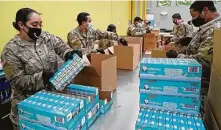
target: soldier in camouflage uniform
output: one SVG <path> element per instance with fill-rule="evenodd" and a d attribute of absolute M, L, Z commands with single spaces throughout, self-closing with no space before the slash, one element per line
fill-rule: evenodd
<path fill-rule="evenodd" d="M 214 5 L 213 1 L 196 1 L 191 5 L 190 10 L 190 12 L 193 19 L 192 22 L 194 26 L 199 27 L 199 31 L 197 33 L 193 38 L 186 50 L 185 56 L 184 54 L 181 54 L 177 56 L 180 58 L 193 58 L 197 60 L 202 66 L 203 67 L 202 80 L 202 88 L 201 93 L 206 96 L 209 87 L 210 77 L 211 68 L 213 57 L 213 35 L 214 29 L 219 28 L 220 28 L 221 22 L 221 18 Z"/>
<path fill-rule="evenodd" d="M 179 13 L 175 13 L 172 17 L 174 25 L 173 30 L 174 37 L 172 38 L 171 39 L 172 43 L 173 41 L 177 47 L 181 49 L 184 48 L 182 47 L 187 45 L 183 45 L 182 42 L 183 39 L 186 38 L 192 38 L 192 26 L 191 26 L 182 20 L 182 19 Z M 189 42 L 190 42 L 191 39 L 188 41 Z M 189 44 L 187 43 L 185 43 L 187 44 Z"/>
<path fill-rule="evenodd" d="M 111 32 L 92 29 L 91 18 L 89 14 L 85 12 L 81 12 L 83 13 L 78 14 L 77 19 L 79 26 L 70 32 L 69 32 L 67 37 L 68 43 L 74 50 L 78 50 L 82 52 L 83 55 L 93 53 L 91 52 L 96 52 L 96 50 L 94 50 L 94 45 L 96 40 L 105 39 L 114 40 L 118 41 L 123 44 L 127 44 L 127 42 L 123 39 L 119 37 L 118 36 L 116 33 Z"/>
<path fill-rule="evenodd" d="M 118 45 L 118 42 L 116 40 L 102 39 L 98 41 L 97 40 L 100 49 L 107 49 L 109 47 L 116 45 Z M 116 26 L 112 24 L 110 24 L 109 26 L 108 24 L 107 31 L 112 32 L 117 34 L 116 31 Z"/>
<path fill-rule="evenodd" d="M 149 28 L 144 28 L 142 24 L 142 20 L 143 21 L 140 17 L 135 17 L 134 19 L 134 23 L 129 26 L 127 31 L 127 35 L 129 36 L 138 37 L 144 36 L 142 35 L 147 32 Z"/>
<path fill-rule="evenodd" d="M 20 33 L 10 40 L 5 46 L 2 53 L 3 67 L 4 72 L 6 77 L 10 82 L 11 87 L 12 91 L 11 102 L 11 109 L 12 111 L 10 117 L 12 121 L 15 130 L 19 129 L 18 122 L 18 118 L 17 103 L 23 100 L 32 95 L 38 91 L 45 89 L 51 91 L 56 90 L 49 84 L 49 79 L 57 69 L 57 54 L 63 59 L 67 60 L 71 57 L 74 52 L 66 43 L 59 38 L 47 32 L 41 30 L 42 23 L 40 15 L 36 11 L 29 8 L 21 8 L 16 14 L 16 19 L 13 25 Z"/>

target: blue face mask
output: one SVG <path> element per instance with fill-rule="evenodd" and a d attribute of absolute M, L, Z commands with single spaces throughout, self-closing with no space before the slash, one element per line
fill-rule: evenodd
<path fill-rule="evenodd" d="M 88 29 L 92 28 L 92 23 L 88 23 Z"/>

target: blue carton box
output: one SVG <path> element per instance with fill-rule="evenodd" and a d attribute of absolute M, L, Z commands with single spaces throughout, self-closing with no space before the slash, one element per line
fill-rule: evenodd
<path fill-rule="evenodd" d="M 56 128 L 51 128 L 38 123 L 32 122 L 26 120 L 20 119 L 19 122 L 19 126 L 20 130 L 62 130 L 64 129 Z M 82 119 L 77 122 L 77 126 L 73 128 L 70 129 L 72 130 L 81 130 L 79 129 L 84 130 L 86 130 L 86 126 L 85 117 L 86 116 L 82 117 Z"/>
<path fill-rule="evenodd" d="M 201 81 L 202 71 L 202 66 L 194 59 L 188 59 L 170 58 L 145 58 L 141 61 L 140 66 L 140 78 L 149 79 L 169 80 L 182 81 L 188 81 L 199 82 Z"/>
<path fill-rule="evenodd" d="M 177 112 L 183 113 L 194 114 L 199 114 L 200 102 L 199 98 L 187 97 L 180 97 L 172 96 L 162 95 L 150 94 L 144 93 L 140 93 L 140 105 L 141 107 L 145 107 L 149 108 L 165 110 Z"/>
<path fill-rule="evenodd" d="M 86 118 L 87 124 L 88 129 L 96 120 L 100 115 L 99 102 L 87 113 L 86 117 L 88 118 Z"/>
<path fill-rule="evenodd" d="M 91 108 L 96 105 L 99 100 L 98 89 L 94 87 L 80 85 L 72 84 L 67 87 L 67 93 L 72 96 L 76 98 L 79 98 L 84 100 L 84 104 L 86 112 L 90 111 Z"/>
<path fill-rule="evenodd" d="M 143 93 L 150 93 L 154 94 L 169 95 L 179 96 L 194 97 L 199 97 L 201 88 L 201 82 L 186 82 L 176 81 L 158 80 L 144 79 L 140 79 L 140 92 Z"/>
<path fill-rule="evenodd" d="M 83 100 L 77 99 L 62 95 L 58 94 L 41 91 L 31 96 L 18 104 L 18 109 L 19 119 L 21 119 L 41 124 L 50 128 L 54 128 L 59 129 L 68 130 L 76 126 L 77 125 L 77 121 L 81 119 L 85 114 L 84 105 Z"/>
<path fill-rule="evenodd" d="M 200 129 L 204 130 L 205 128 L 201 118 L 199 117 L 191 116 L 186 114 L 176 113 L 175 112 L 159 110 L 155 109 L 141 108 L 136 122 L 135 129 L 138 130 L 202 130 Z M 196 122 L 199 122 L 197 125 Z"/>
<path fill-rule="evenodd" d="M 113 103 L 113 99 L 112 98 L 109 102 L 106 100 L 99 100 L 100 106 L 100 110 L 101 114 L 103 114 L 107 113 L 110 108 L 111 107 Z"/>
<path fill-rule="evenodd" d="M 54 85 L 57 90 L 59 90 L 59 91 L 64 89 L 74 78 L 84 67 L 85 66 L 84 63 L 83 59 L 82 59 L 76 54 L 74 54 L 73 57 L 74 58 L 67 61 L 63 64 L 61 68 L 59 68 L 57 72 L 52 76 L 54 77 L 51 77 L 49 81 Z"/>

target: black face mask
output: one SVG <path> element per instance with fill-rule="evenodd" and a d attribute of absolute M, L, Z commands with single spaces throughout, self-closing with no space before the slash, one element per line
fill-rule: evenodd
<path fill-rule="evenodd" d="M 196 27 L 199 27 L 205 24 L 205 17 L 203 18 L 200 17 L 200 14 L 196 19 L 192 20 L 192 24 Z"/>
<path fill-rule="evenodd" d="M 33 28 L 26 26 L 29 30 L 27 31 L 29 32 L 26 32 L 29 37 L 30 39 L 31 37 L 31 39 L 36 41 L 40 35 L 42 31 L 42 29 L 40 28 Z"/>

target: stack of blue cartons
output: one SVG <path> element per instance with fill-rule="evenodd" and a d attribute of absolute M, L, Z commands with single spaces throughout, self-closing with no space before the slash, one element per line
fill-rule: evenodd
<path fill-rule="evenodd" d="M 6 79 L 3 71 L 0 67 L 0 100 L 1 104 L 2 104 L 6 103 L 10 101 L 10 96 L 11 95 L 10 84 L 9 83 Z"/>
<path fill-rule="evenodd" d="M 84 100 L 84 104 L 86 112 L 86 117 L 87 127 L 89 128 L 96 120 L 100 115 L 99 103 L 99 99 L 98 88 L 87 86 L 72 84 L 70 84 L 67 88 L 67 93 L 71 95 L 76 98 L 82 99 Z"/>
<path fill-rule="evenodd" d="M 151 109 L 167 111 L 172 112 L 177 112 L 182 114 L 195 115 L 199 115 L 200 103 L 200 95 L 201 83 L 202 67 L 196 60 L 192 59 L 158 58 L 144 58 L 140 64 L 140 107 L 143 108 L 151 108 Z"/>
<path fill-rule="evenodd" d="M 200 117 L 196 116 L 189 116 L 189 115 L 172 112 L 165 111 L 161 110 L 150 109 L 146 108 L 148 109 L 140 109 L 140 110 L 136 124 L 136 130 L 205 130 L 205 128 L 203 122 Z"/>
<path fill-rule="evenodd" d="M 25 129 L 36 130 L 50 130 L 54 129 L 61 130 L 86 130 L 86 124 L 84 101 L 81 99 L 77 99 L 70 96 L 53 93 L 49 92 L 41 91 L 31 96 L 18 104 L 19 124 L 21 130 L 27 130 Z"/>

